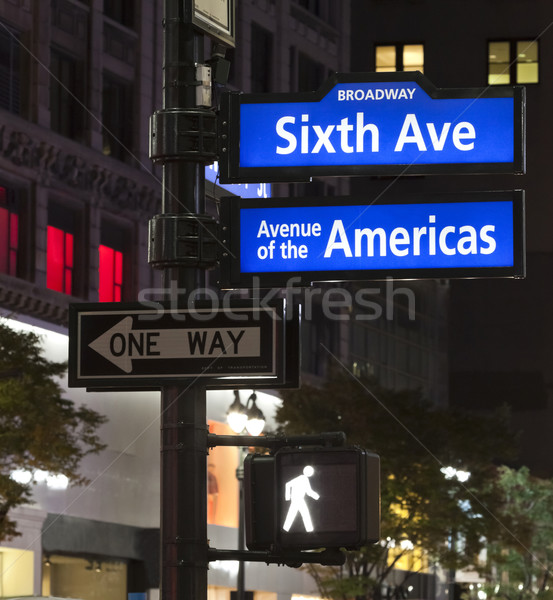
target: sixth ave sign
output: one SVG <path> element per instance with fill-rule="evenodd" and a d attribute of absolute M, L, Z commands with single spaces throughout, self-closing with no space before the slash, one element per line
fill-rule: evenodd
<path fill-rule="evenodd" d="M 228 93 L 223 96 L 219 128 L 221 137 L 220 172 L 221 183 L 287 181 L 304 181 L 314 176 L 381 175 L 452 173 L 524 173 L 525 105 L 524 88 L 519 86 L 502 86 L 461 89 L 438 89 L 420 72 L 402 73 L 363 73 L 335 74 L 318 91 L 305 93 L 253 94 Z"/>

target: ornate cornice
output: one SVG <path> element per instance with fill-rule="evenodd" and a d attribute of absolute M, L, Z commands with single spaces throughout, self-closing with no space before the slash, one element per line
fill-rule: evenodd
<path fill-rule="evenodd" d="M 128 210 L 132 212 L 134 217 L 150 216 L 158 212 L 160 199 L 157 189 L 159 185 L 151 175 L 123 164 L 117 165 L 115 160 L 106 158 L 88 148 L 49 132 L 48 137 L 35 134 L 44 130 L 26 122 L 10 124 L 0 116 L 0 142 L 0 158 L 21 169 L 19 173 L 33 179 L 39 184 L 49 187 L 58 185 L 82 192 L 97 199 L 104 208 L 118 212 Z"/>
<path fill-rule="evenodd" d="M 0 274 L 0 306 L 4 315 L 8 311 L 15 314 L 25 314 L 49 322 L 67 327 L 68 321 L 68 302 L 77 302 L 77 299 L 63 294 L 39 287 L 30 282 L 16 278 Z"/>
<path fill-rule="evenodd" d="M 4 111 L 0 110 L 0 171 L 22 180 L 56 190 L 69 192 L 84 203 L 90 203 L 144 224 L 160 209 L 160 185 L 151 174 L 128 166 L 89 148 Z M 68 303 L 82 300 L 38 286 L 33 282 L 0 274 L 0 307 L 5 311 L 22 314 L 67 327 Z"/>

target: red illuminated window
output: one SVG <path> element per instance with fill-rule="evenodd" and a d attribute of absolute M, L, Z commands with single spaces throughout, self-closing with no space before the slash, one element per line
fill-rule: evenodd
<path fill-rule="evenodd" d="M 123 274 L 123 253 L 108 246 L 104 245 L 99 245 L 99 302 L 120 302 L 122 298 Z"/>
<path fill-rule="evenodd" d="M 0 272 L 14 276 L 17 274 L 17 265 L 19 238 L 18 234 L 19 224 L 19 217 L 17 213 L 12 210 L 7 206 L 6 192 L 6 188 L 0 186 Z"/>
<path fill-rule="evenodd" d="M 73 234 L 53 226 L 48 226 L 47 231 L 47 288 L 67 294 L 72 294 L 72 280 L 74 261 L 74 238 Z"/>

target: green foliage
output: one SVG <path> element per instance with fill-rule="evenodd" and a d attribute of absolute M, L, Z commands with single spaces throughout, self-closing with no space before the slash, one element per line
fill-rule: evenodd
<path fill-rule="evenodd" d="M 9 510 L 19 505 L 29 502 L 32 490 L 32 483 L 26 485 L 16 482 L 9 477 L 12 471 L 20 469 L 32 472 L 42 470 L 67 476 L 72 484 L 84 484 L 88 481 L 77 471 L 83 457 L 91 453 L 97 453 L 104 447 L 96 433 L 97 428 L 105 421 L 105 417 L 84 406 L 77 406 L 62 397 L 62 390 L 56 379 L 65 373 L 66 364 L 50 361 L 42 355 L 39 336 L 31 332 L 19 332 L 14 330 L 4 321 L 0 321 L 0 541 L 18 535 L 15 523 L 8 516 Z"/>
<path fill-rule="evenodd" d="M 374 380 L 361 380 L 344 373 L 334 373 L 321 389 L 306 385 L 299 390 L 282 392 L 283 403 L 277 414 L 277 420 L 287 434 L 315 433 L 325 431 L 345 431 L 349 444 L 356 444 L 379 454 L 381 459 L 382 542 L 357 553 L 350 553 L 346 566 L 340 569 L 310 568 L 324 596 L 339 599 L 380 598 L 383 583 L 390 580 L 390 573 L 401 558 L 409 555 L 410 544 L 423 549 L 429 562 L 439 562 L 442 567 L 458 569 L 473 564 L 486 536 L 489 540 L 498 534 L 499 525 L 494 516 L 501 499 L 494 463 L 512 457 L 517 444 L 509 430 L 507 412 L 501 412 L 487 417 L 471 415 L 460 411 L 432 406 L 417 391 L 393 391 L 383 388 Z M 450 466 L 472 473 L 465 484 L 455 479 L 446 479 L 439 468 Z M 448 543 L 452 538 L 465 540 L 462 545 Z M 405 582 L 398 581 L 397 589 Z"/>
<path fill-rule="evenodd" d="M 526 467 L 515 470 L 503 466 L 499 471 L 499 483 L 504 496 L 504 502 L 497 516 L 504 525 L 502 537 L 488 547 L 488 560 L 484 574 L 489 582 L 487 589 L 488 597 L 524 600 L 532 598 L 549 599 L 553 597 L 553 481 L 541 479 L 532 476 Z"/>

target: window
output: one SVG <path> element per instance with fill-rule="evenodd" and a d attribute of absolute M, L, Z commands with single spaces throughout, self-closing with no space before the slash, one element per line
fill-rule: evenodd
<path fill-rule="evenodd" d="M 295 0 L 297 4 L 328 23 L 335 25 L 337 14 L 337 3 L 333 0 Z"/>
<path fill-rule="evenodd" d="M 47 288 L 68 294 L 72 294 L 73 253 L 73 234 L 66 232 L 61 229 L 49 225 L 47 231 Z"/>
<path fill-rule="evenodd" d="M 338 328 L 338 321 L 329 319 L 325 314 L 326 310 L 316 296 L 306 295 L 302 310 L 302 370 L 313 375 L 323 376 L 327 374 L 329 364 L 328 357 L 319 351 L 315 352 L 313 349 L 327 348 L 331 352 L 337 352 Z M 331 294 L 330 298 L 335 299 Z"/>
<path fill-rule="evenodd" d="M 238 481 L 235 474 L 238 463 L 238 455 L 235 448 L 218 446 L 210 450 L 207 463 L 208 472 L 207 499 L 207 518 L 209 524 L 231 527 L 238 527 Z M 209 432 L 218 435 L 234 434 L 228 425 L 214 421 L 208 421 Z"/>
<path fill-rule="evenodd" d="M 20 58 L 19 35 L 9 30 L 2 24 L 0 27 L 0 107 L 13 113 L 20 114 L 20 89 L 21 73 Z"/>
<path fill-rule="evenodd" d="M 133 119 L 133 101 L 132 84 L 106 75 L 104 78 L 102 112 L 103 134 L 103 150 L 104 154 L 121 160 L 130 159 L 130 151 L 132 147 Z"/>
<path fill-rule="evenodd" d="M 76 59 L 52 49 L 51 53 L 50 102 L 51 127 L 54 131 L 78 141 L 84 141 L 85 128 L 84 91 L 84 68 Z"/>
<path fill-rule="evenodd" d="M 104 245 L 99 245 L 99 302 L 120 302 L 122 298 L 123 274 L 123 253 L 108 246 Z"/>
<path fill-rule="evenodd" d="M 106 600 L 115 600 L 134 596 L 127 593 L 132 567 L 125 562 L 104 556 L 78 555 L 73 556 L 58 554 L 50 554 L 48 558 L 48 565 L 44 564 L 42 571 L 42 595 L 49 597 L 78 598 L 90 597 L 87 591 L 93 589 L 96 597 Z M 75 535 L 83 536 L 83 532 Z"/>
<path fill-rule="evenodd" d="M 273 37 L 271 33 L 254 23 L 252 23 L 251 37 L 252 39 L 251 65 L 251 90 L 253 93 L 262 92 L 271 92 L 272 61 L 273 49 Z"/>
<path fill-rule="evenodd" d="M 100 302 L 121 302 L 124 298 L 125 270 L 126 258 L 128 254 L 127 250 L 129 246 L 127 240 L 127 236 L 124 230 L 109 223 L 103 223 L 101 233 L 101 242 L 99 248 L 99 284 L 98 293 Z"/>
<path fill-rule="evenodd" d="M 51 204 L 49 208 L 47 234 L 47 288 L 67 294 L 74 294 L 74 244 L 76 229 L 76 218 L 73 212 L 55 204 Z"/>
<path fill-rule="evenodd" d="M 298 53 L 297 91 L 301 92 L 305 92 L 317 90 L 325 80 L 327 75 L 327 71 L 324 65 L 314 60 L 302 53 Z"/>
<path fill-rule="evenodd" d="M 377 45 L 375 48 L 375 68 L 376 72 L 413 71 L 417 71 L 424 72 L 424 44 L 396 44 L 394 45 Z"/>
<path fill-rule="evenodd" d="M 518 41 L 496 41 L 488 43 L 488 85 L 530 84 L 539 82 L 539 70 L 538 41 L 520 40 Z"/>
<path fill-rule="evenodd" d="M 129 28 L 134 26 L 134 0 L 104 0 L 104 14 L 115 21 Z"/>
<path fill-rule="evenodd" d="M 0 187 L 0 272 L 12 276 L 17 276 L 18 266 L 19 236 L 19 217 L 17 203 L 12 190 L 10 190 L 4 187 Z"/>

